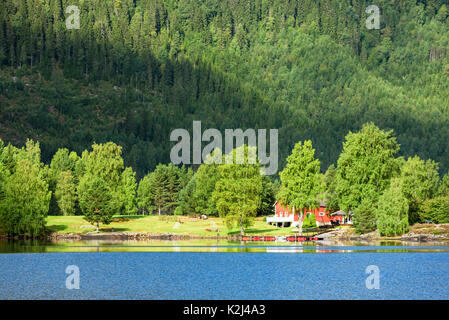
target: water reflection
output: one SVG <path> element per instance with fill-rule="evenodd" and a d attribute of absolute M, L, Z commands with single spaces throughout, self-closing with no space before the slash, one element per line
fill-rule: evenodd
<path fill-rule="evenodd" d="M 336 253 L 367 252 L 449 252 L 449 245 L 445 243 L 425 242 L 426 243 L 393 241 L 377 241 L 371 242 L 365 241 L 361 242 L 341 241 L 298 242 L 294 243 L 282 242 L 236 242 L 212 239 L 213 240 L 186 240 L 182 241 L 154 240 L 141 241 L 137 240 L 80 240 L 48 241 L 30 240 L 0 241 L 0 253 L 29 253 L 74 252 L 218 252 L 231 252 L 250 253 L 254 252 L 271 253 Z"/>

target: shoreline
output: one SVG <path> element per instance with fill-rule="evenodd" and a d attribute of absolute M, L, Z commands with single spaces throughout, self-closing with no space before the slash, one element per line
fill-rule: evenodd
<path fill-rule="evenodd" d="M 206 236 L 191 234 L 158 234 L 145 232 L 141 233 L 134 233 L 112 232 L 110 233 L 87 234 L 77 233 L 53 233 L 48 235 L 36 236 L 17 235 L 15 236 L 0 235 L 0 240 L 48 240 L 52 241 L 71 240 L 81 240 L 79 241 L 88 240 L 140 240 L 142 241 L 147 240 L 167 240 L 171 241 L 180 240 L 227 240 L 240 241 L 242 236 Z"/>
<path fill-rule="evenodd" d="M 213 236 L 190 234 L 161 234 L 145 232 L 135 233 L 115 232 L 109 233 L 88 234 L 74 233 L 54 233 L 47 235 L 33 237 L 24 235 L 20 236 L 14 236 L 0 235 L 0 240 L 47 240 L 52 241 L 75 240 L 83 241 L 88 240 L 139 240 L 137 241 L 154 240 L 181 241 L 188 240 L 216 240 L 239 241 L 243 241 L 241 235 L 223 236 Z M 354 236 L 338 236 L 322 234 L 319 236 L 324 240 L 312 240 L 315 241 L 381 241 L 418 242 L 449 242 L 449 237 L 446 235 L 420 234 L 398 237 L 384 237 L 364 235 Z M 262 237 L 262 235 L 255 235 L 258 237 Z M 272 241 L 261 241 L 271 243 Z"/>

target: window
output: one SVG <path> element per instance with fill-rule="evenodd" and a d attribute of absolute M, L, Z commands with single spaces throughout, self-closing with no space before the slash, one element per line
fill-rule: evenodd
<path fill-rule="evenodd" d="M 320 216 L 324 216 L 325 215 L 324 212 L 320 212 L 319 214 Z"/>

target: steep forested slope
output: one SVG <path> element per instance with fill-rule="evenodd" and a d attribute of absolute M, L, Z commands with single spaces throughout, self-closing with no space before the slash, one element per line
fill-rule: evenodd
<path fill-rule="evenodd" d="M 175 128 L 191 128 L 192 120 L 202 120 L 204 128 L 279 128 L 280 160 L 284 159 L 298 140 L 311 138 L 324 169 L 338 157 L 343 138 L 348 131 L 359 129 L 364 122 L 373 121 L 384 129 L 394 129 L 404 155 L 417 155 L 438 161 L 443 172 L 449 168 L 449 80 L 449 34 L 448 1 L 381 0 L 376 3 L 381 12 L 380 30 L 370 30 L 365 27 L 367 1 L 335 0 L 178 1 L 170 0 L 0 0 L 0 64 L 1 68 L 0 105 L 0 139 L 22 144 L 27 136 L 41 141 L 44 159 L 49 159 L 56 149 L 63 146 L 80 151 L 97 142 L 111 140 L 123 145 L 126 163 L 136 168 L 140 177 L 158 163 L 169 161 L 169 132 Z M 80 7 L 81 29 L 66 30 L 66 9 L 70 4 Z"/>

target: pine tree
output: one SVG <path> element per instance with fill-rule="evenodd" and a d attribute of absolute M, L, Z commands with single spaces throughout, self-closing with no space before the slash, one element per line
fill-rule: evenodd
<path fill-rule="evenodd" d="M 196 178 L 197 177 L 193 176 L 184 188 L 180 191 L 179 196 L 179 205 L 175 210 L 175 214 L 178 215 L 192 215 L 196 213 L 196 203 L 195 201 L 194 194 L 196 187 Z"/>
<path fill-rule="evenodd" d="M 324 185 L 323 188 L 325 191 L 326 206 L 329 211 L 332 212 L 336 211 L 339 209 L 338 204 L 338 199 L 336 191 L 337 181 L 337 170 L 333 164 L 331 164 L 328 168 L 324 176 L 323 177 L 323 181 Z"/>
<path fill-rule="evenodd" d="M 264 175 L 262 177 L 261 175 L 262 187 L 260 197 L 260 201 L 258 206 L 257 213 L 258 216 L 264 216 L 271 215 L 273 212 L 273 206 L 275 202 L 275 195 L 273 185 L 268 177 L 269 176 Z"/>
<path fill-rule="evenodd" d="M 171 200 L 170 187 L 170 181 L 167 172 L 166 168 L 162 165 L 158 165 L 155 170 L 152 174 L 152 180 L 154 193 L 153 196 L 153 202 L 157 209 L 159 215 L 161 215 L 162 211 L 169 209 Z"/>
<path fill-rule="evenodd" d="M 112 221 L 113 216 L 117 211 L 118 205 L 110 188 L 103 178 L 89 174 L 85 174 L 81 179 L 78 188 L 78 196 L 80 207 L 86 220 L 91 223 L 95 223 L 97 228 L 96 231 L 99 232 L 99 223 L 108 224 Z"/>
<path fill-rule="evenodd" d="M 376 208 L 376 204 L 373 200 L 368 197 L 364 197 L 362 201 L 358 207 L 354 210 L 353 215 L 354 213 L 353 220 L 355 230 L 358 234 L 362 234 L 370 232 L 376 230 L 376 214 L 375 212 Z"/>

